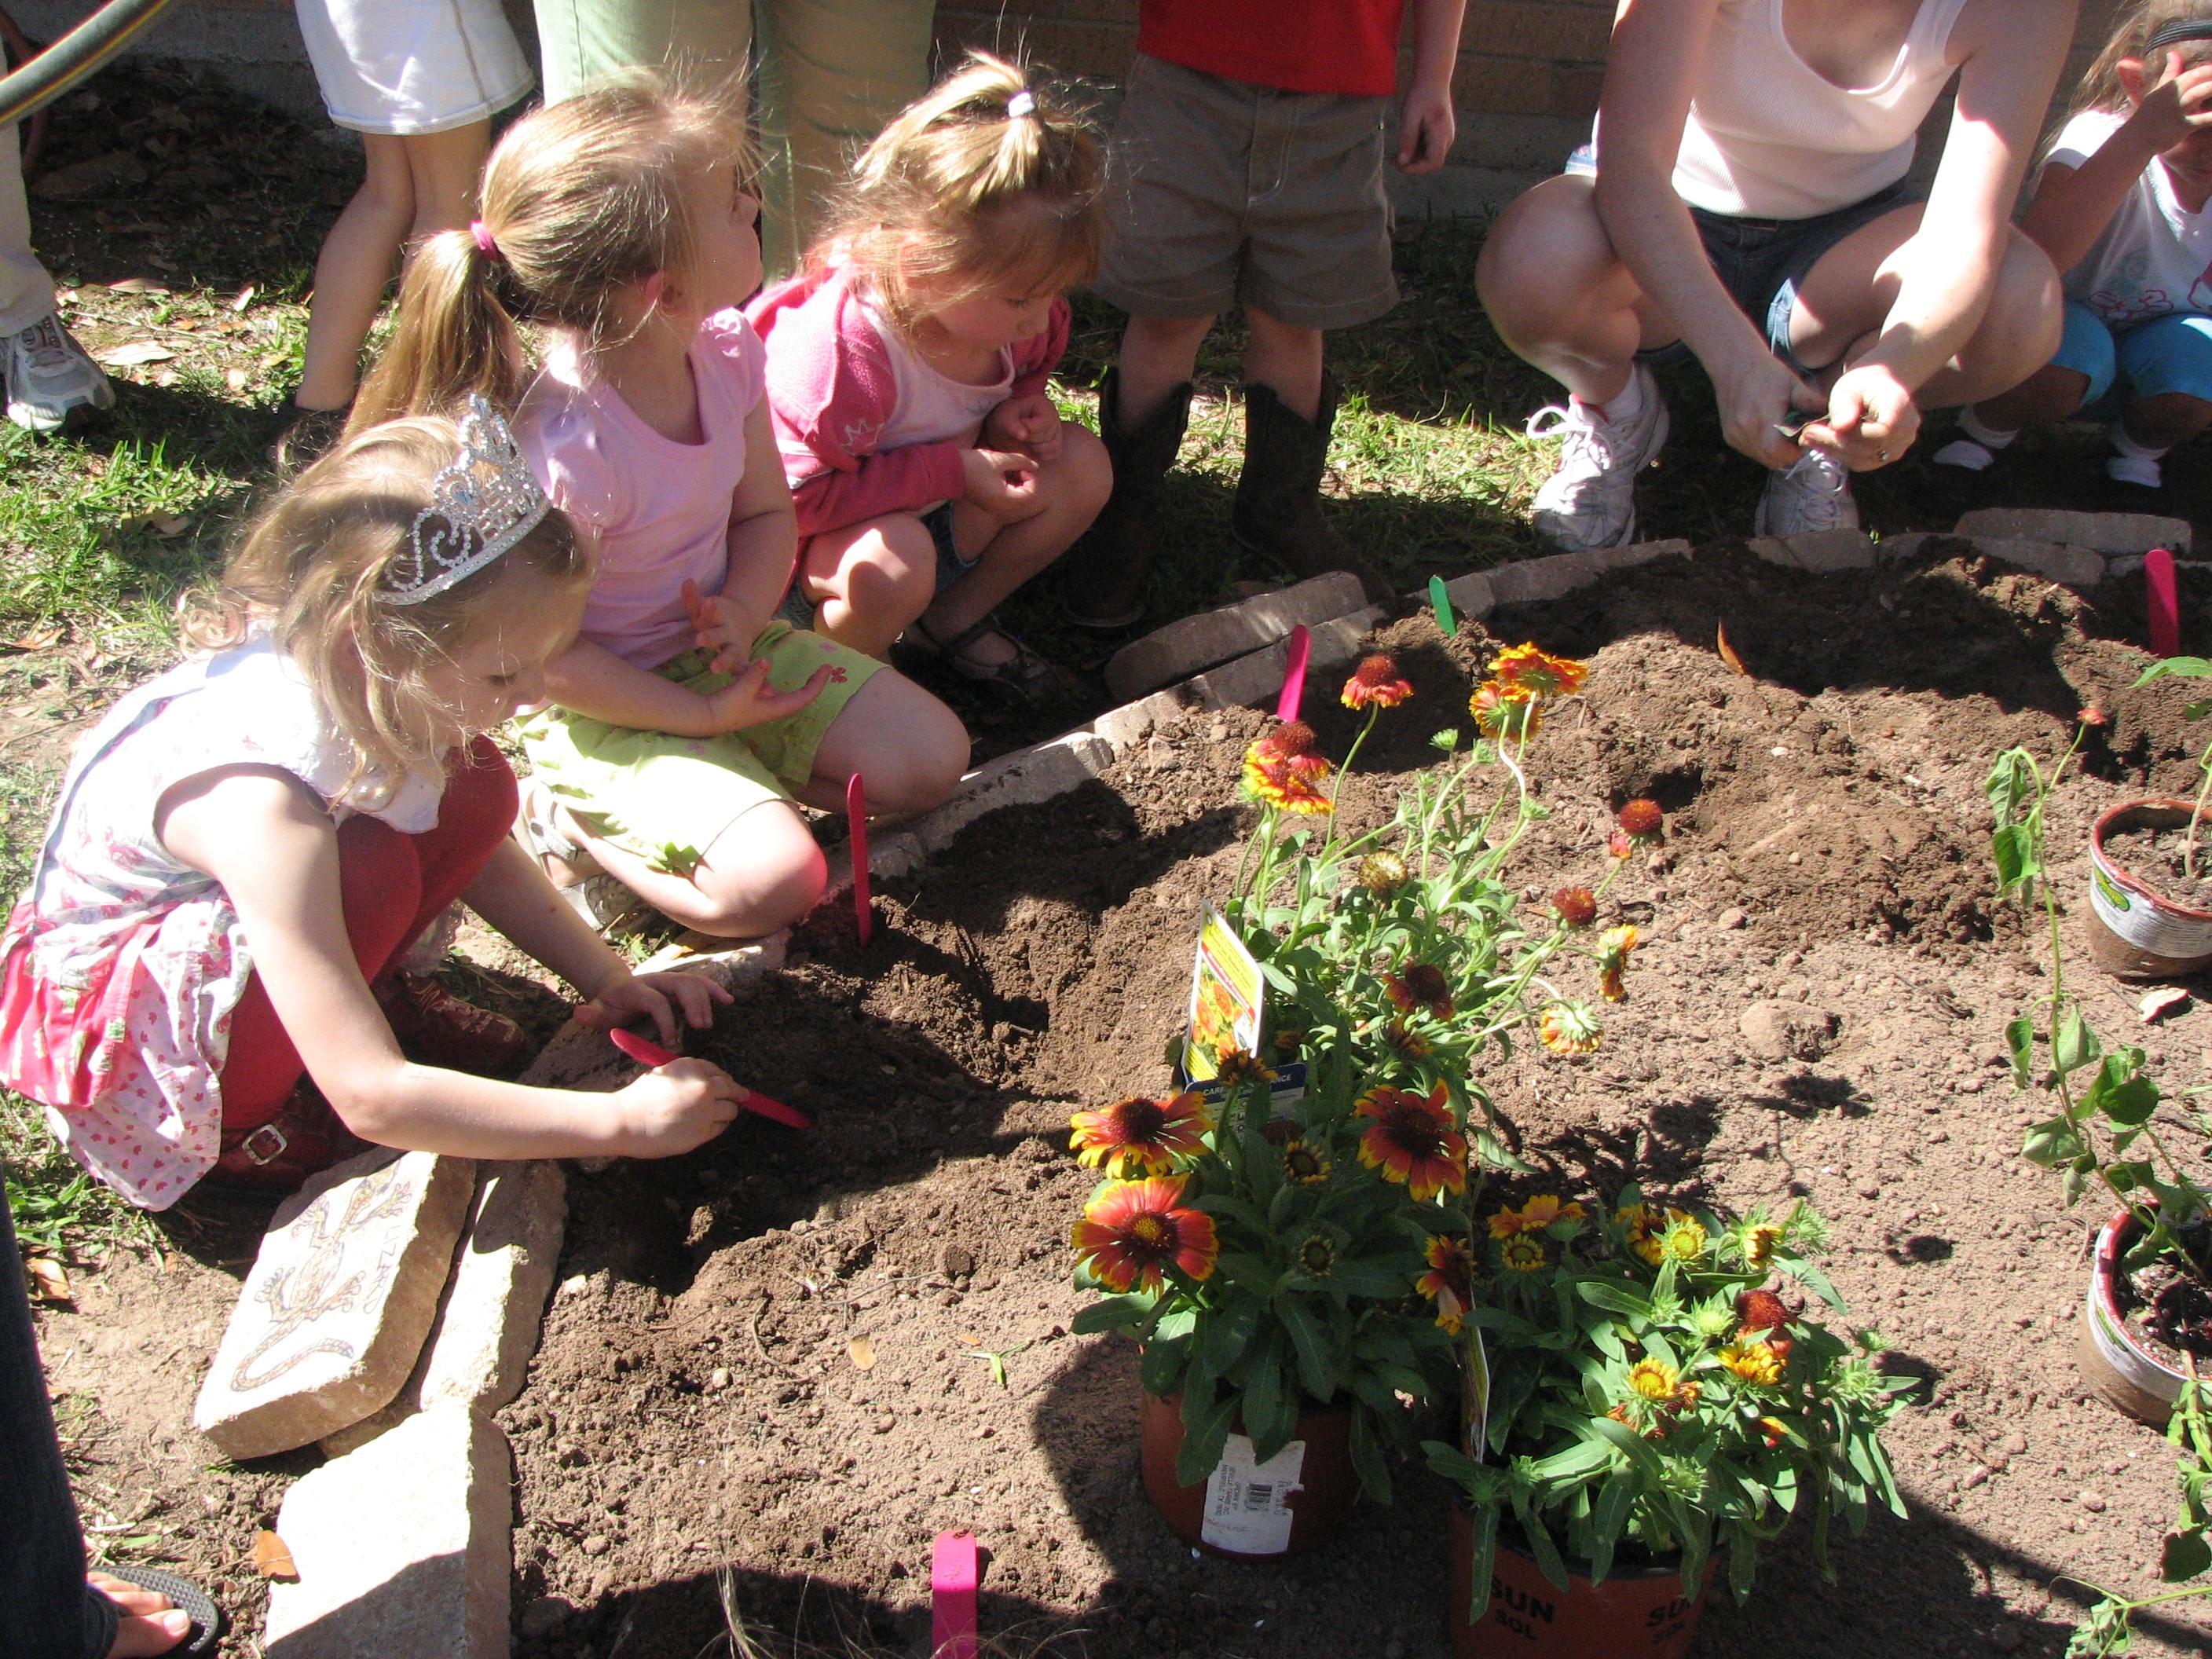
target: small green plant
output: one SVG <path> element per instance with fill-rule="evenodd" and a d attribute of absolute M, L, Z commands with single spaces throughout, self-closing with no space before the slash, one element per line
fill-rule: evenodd
<path fill-rule="evenodd" d="M 1459 1485 L 1472 1509 L 1475 1550 L 1471 1583 L 1488 1585 L 1501 1523 L 1509 1517 L 1548 1579 L 1568 1589 L 1570 1558 L 1595 1581 L 1607 1577 L 1624 1545 L 1653 1556 L 1679 1553 L 1686 1594 L 1699 1594 L 1716 1551 L 1726 1550 L 1730 1584 L 1741 1600 L 1755 1579 L 1759 1548 L 1806 1508 L 1813 1514 L 1813 1545 L 1825 1571 L 1830 1519 L 1838 1514 L 1856 1535 L 1876 1504 L 1906 1515 L 1880 1436 L 1913 1380 L 1882 1376 L 1870 1363 L 1881 1343 L 1870 1332 L 1844 1338 L 1784 1301 L 1776 1276 L 1842 1313 L 1843 1302 L 1811 1259 L 1825 1247 L 1826 1224 L 1803 1204 L 1778 1221 L 1757 1209 L 1739 1218 L 1652 1203 L 1631 1185 L 1609 1212 L 1542 1194 L 1488 1218 L 1492 1267 L 1467 1321 L 1483 1333 L 1492 1358 L 1487 1420 L 1467 1447 L 1426 1442 L 1431 1468 Z"/>
<path fill-rule="evenodd" d="M 2066 1650 L 2066 1659 L 2118 1659 L 2132 1648 L 2133 1620 L 2139 1613 L 2179 1601 L 2212 1595 L 2212 1581 L 2188 1583 L 2212 1573 L 2212 1414 L 2209 1414 L 2204 1383 L 2196 1376 L 2192 1362 L 2168 1427 L 2168 1439 L 2176 1449 L 2179 1510 L 2176 1525 L 2163 1540 L 2160 1576 L 2163 1582 L 2185 1587 L 2133 1599 L 2089 1583 L 2100 1597 L 2075 1627 Z"/>
<path fill-rule="evenodd" d="M 2193 881 L 2197 874 L 2197 850 L 2198 833 L 2209 799 L 2212 799 L 2212 742 L 2209 743 L 2197 759 L 2202 779 L 2190 821 L 2184 849 L 2184 873 Z M 2135 690 L 2161 678 L 2174 677 L 2194 678 L 2212 678 L 2212 661 L 2195 656 L 2175 656 L 2152 663 L 2135 683 Z M 2212 697 L 2188 704 L 2183 711 L 2185 719 L 2195 721 L 2212 712 Z"/>

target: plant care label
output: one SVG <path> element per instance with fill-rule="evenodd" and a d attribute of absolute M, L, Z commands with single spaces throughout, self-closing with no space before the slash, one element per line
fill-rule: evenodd
<path fill-rule="evenodd" d="M 1218 1077 L 1220 1055 L 1232 1049 L 1257 1054 L 1263 1018 L 1264 984 L 1258 963 L 1221 914 L 1209 904 L 1203 912 L 1188 1009 L 1188 1035 L 1183 1051 L 1183 1070 L 1194 1083 Z"/>
<path fill-rule="evenodd" d="M 1230 1434 L 1222 1457 L 1208 1479 L 1201 1538 L 1205 1543 L 1225 1551 L 1244 1555 L 1275 1555 L 1288 1551 L 1294 1515 L 1290 1499 L 1298 1490 L 1306 1443 L 1293 1439 L 1265 1463 L 1255 1464 L 1253 1443 L 1247 1436 Z"/>

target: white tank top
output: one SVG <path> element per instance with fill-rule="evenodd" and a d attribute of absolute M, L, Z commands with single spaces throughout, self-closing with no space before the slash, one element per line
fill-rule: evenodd
<path fill-rule="evenodd" d="M 1814 217 L 1864 200 L 1902 179 L 1911 167 L 1917 131 L 1954 71 L 1946 57 L 1949 34 L 1968 0 L 1923 0 L 1895 63 L 1875 85 L 1861 88 L 1839 88 L 1808 65 L 1787 40 L 1781 0 L 1721 0 L 1700 69 L 1673 178 L 1677 194 L 1694 206 L 1729 216 L 1791 220 Z"/>

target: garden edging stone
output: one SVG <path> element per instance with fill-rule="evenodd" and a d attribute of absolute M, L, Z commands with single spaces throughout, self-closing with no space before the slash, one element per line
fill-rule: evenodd
<path fill-rule="evenodd" d="M 1312 628 L 1361 607 L 1364 595 L 1358 576 L 1344 572 L 1329 572 L 1280 589 L 1179 619 L 1118 649 L 1106 664 L 1103 674 L 1109 695 L 1125 702 L 1272 643 L 1301 624 Z"/>
<path fill-rule="evenodd" d="M 2187 520 L 2148 514 L 2099 513 L 2068 510 L 1990 507 L 1967 513 L 1958 520 L 1954 533 L 1977 540 L 2018 541 L 2057 544 L 2105 555 L 2138 555 L 2162 546 L 2179 556 L 2191 551 L 2192 527 Z"/>

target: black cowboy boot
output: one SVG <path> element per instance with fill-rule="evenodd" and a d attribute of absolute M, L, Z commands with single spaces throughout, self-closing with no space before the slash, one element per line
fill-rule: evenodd
<path fill-rule="evenodd" d="M 1324 375 L 1316 420 L 1308 422 L 1285 406 L 1271 387 L 1259 384 L 1246 385 L 1247 438 L 1245 458 L 1234 499 L 1231 524 L 1237 543 L 1273 560 L 1302 579 L 1333 571 L 1347 571 L 1359 577 L 1370 603 L 1391 599 L 1389 584 L 1345 542 L 1323 515 L 1319 494 L 1337 402 L 1337 389 L 1332 377 Z"/>
<path fill-rule="evenodd" d="M 1167 514 L 1166 476 L 1176 457 L 1186 427 L 1192 388 L 1188 381 L 1175 387 L 1162 404 L 1133 428 L 1125 428 L 1118 415 L 1118 369 L 1109 369 L 1100 386 L 1100 434 L 1112 462 L 1113 493 L 1090 529 L 1064 558 L 1063 605 L 1071 623 L 1101 632 L 1123 629 L 1142 618 L 1146 609 L 1145 583 Z"/>

